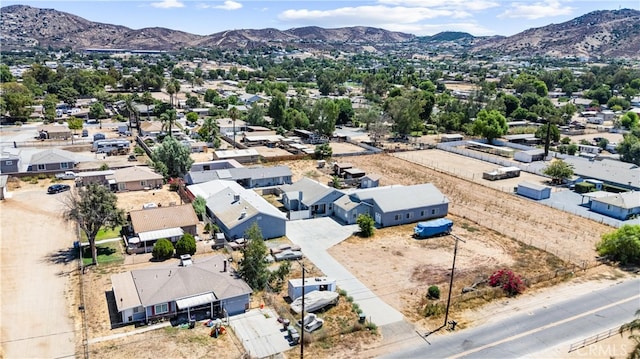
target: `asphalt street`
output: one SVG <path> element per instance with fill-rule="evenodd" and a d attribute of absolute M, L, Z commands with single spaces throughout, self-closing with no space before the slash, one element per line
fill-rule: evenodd
<path fill-rule="evenodd" d="M 549 348 L 566 344 L 568 350 L 571 343 L 621 325 L 632 320 L 636 311 L 640 308 L 640 278 L 619 283 L 610 287 L 553 304 L 541 306 L 509 318 L 454 333 L 435 333 L 426 337 L 426 341 L 410 349 L 388 355 L 386 358 L 506 358 L 529 356 Z"/>

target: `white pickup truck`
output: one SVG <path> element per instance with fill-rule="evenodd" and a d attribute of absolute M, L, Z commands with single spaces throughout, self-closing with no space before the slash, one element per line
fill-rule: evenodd
<path fill-rule="evenodd" d="M 55 175 L 56 179 L 63 180 L 68 180 L 75 179 L 77 176 L 77 174 L 72 171 L 65 171 L 64 173 L 60 173 Z"/>

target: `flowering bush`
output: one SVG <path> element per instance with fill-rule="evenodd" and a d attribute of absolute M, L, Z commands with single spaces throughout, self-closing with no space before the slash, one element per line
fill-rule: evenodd
<path fill-rule="evenodd" d="M 502 269 L 495 272 L 490 276 L 489 281 L 489 285 L 493 287 L 501 287 L 509 296 L 514 296 L 523 292 L 525 288 L 525 286 L 520 277 L 515 274 L 510 270 Z"/>

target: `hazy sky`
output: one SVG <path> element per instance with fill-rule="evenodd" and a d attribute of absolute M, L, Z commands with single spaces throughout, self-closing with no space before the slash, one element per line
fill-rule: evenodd
<path fill-rule="evenodd" d="M 250 29 L 275 28 L 283 30 L 306 26 L 318 26 L 328 28 L 351 26 L 370 26 L 419 35 L 431 35 L 443 31 L 464 31 L 476 36 L 487 35 L 512 35 L 529 28 L 564 22 L 592 11 L 625 8 L 640 9 L 640 0 L 611 0 L 607 1 L 571 0 L 374 0 L 337 1 L 317 0 L 223 0 L 219 1 L 183 0 L 113 1 L 109 0 L 25 1 L 2 0 L 2 6 L 20 4 L 43 8 L 51 8 L 77 15 L 92 21 L 121 25 L 136 29 L 147 27 L 163 27 L 203 35 L 234 29 Z"/>

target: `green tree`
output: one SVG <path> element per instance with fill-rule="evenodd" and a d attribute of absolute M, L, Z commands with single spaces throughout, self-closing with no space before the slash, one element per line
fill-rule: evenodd
<path fill-rule="evenodd" d="M 362 214 L 360 215 L 359 215 L 356 221 L 360 229 L 360 235 L 363 237 L 369 237 L 373 236 L 375 229 L 375 223 L 373 219 L 370 215 L 366 214 Z"/>
<path fill-rule="evenodd" d="M 196 214 L 200 220 L 204 220 L 203 219 L 206 213 L 206 202 L 205 198 L 199 195 L 193 200 L 192 205 Z"/>
<path fill-rule="evenodd" d="M 262 126 L 264 123 L 264 113 L 262 107 L 258 105 L 254 105 L 248 111 L 246 120 L 248 124 L 258 126 Z"/>
<path fill-rule="evenodd" d="M 563 183 L 567 179 L 571 178 L 574 174 L 572 165 L 565 162 L 561 160 L 556 160 L 547 166 L 543 171 L 544 174 L 552 178 L 553 183 Z"/>
<path fill-rule="evenodd" d="M 335 127 L 339 111 L 338 105 L 333 101 L 329 99 L 319 99 L 314 105 L 311 116 L 311 121 L 315 130 L 322 135 L 330 137 L 335 130 Z"/>
<path fill-rule="evenodd" d="M 273 120 L 273 124 L 275 127 L 282 126 L 284 121 L 284 117 L 286 106 L 286 99 L 283 93 L 277 92 L 273 97 L 268 107 L 267 113 Z"/>
<path fill-rule="evenodd" d="M 33 98 L 31 93 L 27 87 L 21 84 L 14 82 L 9 83 L 4 83 L 0 85 L 0 91 L 2 94 L 2 115 L 7 111 L 11 117 L 16 120 L 26 121 L 31 113 L 32 112 L 30 106 L 33 102 Z"/>
<path fill-rule="evenodd" d="M 196 241 L 193 235 L 189 233 L 185 233 L 176 243 L 175 247 L 177 256 L 185 254 L 194 255 L 197 249 Z"/>
<path fill-rule="evenodd" d="M 332 149 L 329 143 L 322 143 L 324 144 L 320 144 L 315 147 L 314 154 L 316 159 L 321 159 L 330 158 L 332 155 Z"/>
<path fill-rule="evenodd" d="M 623 265 L 632 264 L 640 264 L 640 225 L 625 225 L 612 232 L 603 234 L 601 237 L 601 241 L 596 245 L 596 249 L 601 256 L 608 256 L 612 259 L 619 262 Z"/>
<path fill-rule="evenodd" d="M 89 116 L 90 118 L 99 119 L 103 119 L 107 117 L 107 114 L 103 104 L 99 102 L 95 102 L 97 103 L 92 104 L 89 111 Z"/>
<path fill-rule="evenodd" d="M 551 126 L 546 125 L 540 126 L 537 129 L 535 133 L 535 137 L 543 140 L 543 142 L 546 141 L 547 131 L 550 126 L 550 141 L 553 142 L 558 142 L 560 139 L 561 135 L 560 131 L 556 125 L 554 124 L 549 125 Z"/>
<path fill-rule="evenodd" d="M 56 111 L 57 103 L 58 101 L 56 96 L 52 94 L 48 94 L 44 97 L 43 102 L 44 114 L 45 120 L 50 122 L 54 120 L 56 116 Z"/>
<path fill-rule="evenodd" d="M 67 124 L 69 129 L 73 131 L 74 135 L 76 132 L 74 131 L 78 130 L 82 130 L 84 122 L 82 119 L 72 116 L 67 119 Z"/>
<path fill-rule="evenodd" d="M 519 108 L 520 104 L 520 100 L 516 96 L 509 94 L 507 94 L 503 96 L 503 100 L 505 105 L 505 116 L 509 117 L 510 116 L 511 116 L 514 111 Z"/>
<path fill-rule="evenodd" d="M 0 83 L 3 83 L 14 82 L 15 80 L 13 76 L 10 71 L 10 68 L 5 64 L 0 64 Z"/>
<path fill-rule="evenodd" d="M 199 117 L 197 113 L 195 112 L 190 112 L 186 114 L 186 119 L 189 123 L 194 124 L 196 123 Z"/>
<path fill-rule="evenodd" d="M 215 120 L 211 117 L 206 117 L 204 120 L 202 125 L 198 131 L 198 134 L 201 138 L 205 142 L 213 144 L 213 147 L 218 148 L 220 144 L 220 140 L 218 136 L 218 128 Z"/>
<path fill-rule="evenodd" d="M 140 129 L 139 124 L 138 114 L 133 98 L 134 97 L 130 95 L 125 97 L 124 101 L 124 111 L 128 117 L 129 121 L 129 128 L 133 128 L 133 119 L 136 122 L 138 130 Z"/>
<path fill-rule="evenodd" d="M 625 113 L 619 120 L 620 124 L 623 128 L 630 129 L 637 127 L 640 123 L 640 116 L 634 112 L 628 111 L 630 112 Z"/>
<path fill-rule="evenodd" d="M 263 239 L 262 233 L 256 221 L 245 231 L 245 237 L 248 242 L 246 246 L 243 250 L 243 257 L 239 263 L 238 270 L 239 275 L 246 281 L 249 286 L 255 290 L 260 290 L 264 289 L 268 281 L 270 275 L 267 266 L 266 258 L 268 251 Z"/>
<path fill-rule="evenodd" d="M 92 263 L 97 266 L 97 252 L 95 240 L 99 230 L 102 228 L 113 228 L 127 224 L 123 210 L 117 207 L 117 196 L 106 187 L 100 184 L 92 183 L 82 187 L 79 187 L 65 199 L 63 217 L 65 220 L 74 222 L 86 236 L 90 245 L 92 256 Z"/>
<path fill-rule="evenodd" d="M 72 107 L 74 107 L 76 104 L 77 99 L 79 95 L 79 93 L 75 88 L 71 87 L 63 87 L 58 91 L 57 96 L 58 98 L 68 105 Z"/>
<path fill-rule="evenodd" d="M 636 127 L 632 132 L 623 135 L 623 139 L 616 148 L 616 150 L 620 155 L 620 160 L 624 162 L 633 163 L 640 166 L 640 130 Z"/>
<path fill-rule="evenodd" d="M 365 130 L 369 131 L 371 124 L 381 117 L 380 116 L 381 112 L 379 108 L 373 106 L 366 109 L 361 110 L 356 113 L 356 120 L 361 123 L 365 123 Z"/>
<path fill-rule="evenodd" d="M 431 285 L 428 289 L 427 297 L 431 299 L 439 299 L 440 297 L 440 291 L 439 287 L 435 285 Z"/>
<path fill-rule="evenodd" d="M 477 114 L 476 119 L 473 123 L 471 129 L 473 134 L 486 138 L 488 143 L 491 144 L 493 140 L 502 136 L 508 132 L 508 126 L 505 117 L 499 112 L 495 110 L 487 111 L 483 109 Z"/>
<path fill-rule="evenodd" d="M 153 247 L 152 251 L 152 255 L 153 259 L 160 260 L 165 260 L 173 257 L 174 253 L 174 247 L 172 242 L 165 238 L 157 240 Z"/>
<path fill-rule="evenodd" d="M 155 162 L 162 163 L 167 172 L 162 174 L 169 178 L 176 178 L 181 177 L 188 172 L 194 160 L 190 156 L 190 151 L 188 147 L 179 142 L 174 138 L 170 136 L 166 136 L 163 141 L 153 152 L 153 161 Z"/>
<path fill-rule="evenodd" d="M 412 130 L 420 123 L 421 123 L 420 116 L 423 104 L 419 101 L 413 101 L 409 97 L 403 96 L 398 96 L 388 99 L 386 103 L 385 102 L 386 113 L 390 118 L 393 124 L 392 129 L 401 137 L 409 135 Z"/>
<path fill-rule="evenodd" d="M 236 122 L 239 118 L 240 117 L 240 113 L 237 107 L 236 106 L 232 106 L 229 110 L 228 112 L 229 116 L 232 120 L 233 126 L 233 146 L 235 149 L 236 145 L 236 135 L 237 131 L 236 126 Z"/>

